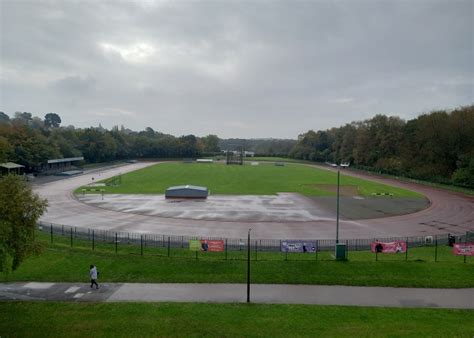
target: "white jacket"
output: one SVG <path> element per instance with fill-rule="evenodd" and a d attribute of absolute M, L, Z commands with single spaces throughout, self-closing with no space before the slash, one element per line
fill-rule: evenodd
<path fill-rule="evenodd" d="M 90 278 L 93 279 L 97 279 L 98 275 L 97 274 L 97 270 L 95 266 L 91 269 L 90 270 Z"/>

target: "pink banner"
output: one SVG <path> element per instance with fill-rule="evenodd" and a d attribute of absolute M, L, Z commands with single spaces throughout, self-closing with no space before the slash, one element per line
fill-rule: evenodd
<path fill-rule="evenodd" d="M 397 241 L 385 243 L 376 241 L 371 243 L 371 249 L 372 253 L 405 253 L 406 251 L 407 246 L 405 241 Z"/>
<path fill-rule="evenodd" d="M 474 243 L 456 243 L 458 244 L 453 244 L 453 254 L 456 255 L 470 256 L 474 256 Z"/>
<path fill-rule="evenodd" d="M 213 252 L 223 252 L 224 250 L 224 241 L 222 240 L 201 240 L 201 245 L 202 251 Z"/>

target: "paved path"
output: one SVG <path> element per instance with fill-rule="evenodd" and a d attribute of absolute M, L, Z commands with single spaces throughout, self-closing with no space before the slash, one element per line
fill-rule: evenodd
<path fill-rule="evenodd" d="M 84 283 L 46 283 L 31 282 L 27 283 L 0 283 L 0 300 L 47 301 L 111 302 L 196 302 L 239 303 L 246 302 L 246 284 L 157 284 L 135 283 L 110 283 L 102 284 L 98 290 L 90 289 L 89 285 Z M 259 284 L 251 285 L 251 300 L 254 303 L 338 305 L 388 307 L 452 308 L 467 309 L 474 309 L 474 288 L 462 289 L 431 289 L 409 288 L 334 286 Z"/>

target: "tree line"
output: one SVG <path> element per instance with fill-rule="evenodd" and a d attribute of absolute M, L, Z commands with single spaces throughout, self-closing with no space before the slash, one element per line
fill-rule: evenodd
<path fill-rule="evenodd" d="M 71 126 L 61 126 L 61 117 L 55 113 L 48 113 L 42 119 L 27 112 L 17 112 L 11 117 L 0 111 L 0 162 L 12 161 L 25 165 L 29 171 L 50 159 L 83 156 L 89 163 L 138 158 L 192 158 L 217 154 L 222 150 L 248 150 L 260 155 L 281 156 L 318 162 L 348 162 L 357 167 L 436 182 L 454 184 L 474 188 L 474 104 L 449 111 L 443 110 L 427 113 L 407 121 L 395 116 L 377 115 L 370 119 L 352 122 L 338 128 L 315 131 L 311 130 L 298 136 L 298 140 L 276 139 L 220 139 L 215 135 L 200 137 L 189 135 L 177 137 L 156 131 L 149 127 L 141 131 L 133 131 L 122 126 L 108 130 L 102 127 L 78 128 Z"/>
<path fill-rule="evenodd" d="M 312 130 L 298 136 L 298 141 L 289 154 L 291 158 L 323 162 L 328 161 L 338 163 L 347 162 L 364 169 L 372 169 L 391 174 L 440 183 L 454 184 L 474 188 L 474 105 L 454 109 L 453 111 L 441 110 L 423 114 L 413 119 L 406 121 L 398 117 L 379 115 L 367 120 L 352 122 L 340 127 L 316 132 Z"/>
<path fill-rule="evenodd" d="M 29 169 L 37 167 L 49 159 L 84 156 L 85 160 L 90 163 L 136 158 L 192 158 L 208 153 L 212 154 L 220 151 L 218 146 L 219 138 L 215 135 L 209 135 L 205 137 L 197 137 L 193 135 L 188 135 L 177 137 L 156 131 L 149 127 L 144 130 L 138 132 L 122 127 L 115 126 L 110 131 L 102 127 L 76 128 L 74 126 L 60 127 L 61 120 L 58 114 L 52 113 L 46 114 L 44 118 L 35 117 L 29 112 L 16 112 L 12 118 L 0 111 L 0 162 L 11 161 L 21 163 Z"/>

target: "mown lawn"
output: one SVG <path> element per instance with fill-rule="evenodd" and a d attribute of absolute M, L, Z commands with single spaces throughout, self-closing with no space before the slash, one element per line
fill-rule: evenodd
<path fill-rule="evenodd" d="M 230 251 L 226 253 L 199 253 L 196 260 L 196 254 L 185 248 L 171 248 L 169 258 L 167 247 L 146 247 L 141 257 L 140 246 L 121 244 L 116 255 L 114 244 L 97 241 L 93 252 L 89 242 L 76 240 L 72 249 L 68 237 L 56 236 L 52 245 L 47 243 L 47 235 L 40 234 L 38 239 L 46 245 L 42 255 L 30 257 L 14 272 L 6 278 L 2 275 L 3 280 L 14 281 L 42 281 L 87 282 L 89 264 L 98 265 L 102 282 L 139 282 L 162 283 L 166 282 L 189 283 L 246 283 L 246 251 Z M 463 257 L 453 256 L 448 246 L 439 246 L 438 251 L 438 262 L 434 262 L 434 247 L 416 248 L 410 249 L 408 255 L 379 255 L 377 262 L 374 255 L 366 251 L 349 251 L 349 260 L 345 262 L 337 262 L 332 259 L 332 252 L 321 252 L 317 254 L 286 254 L 277 252 L 251 252 L 252 283 L 307 284 L 333 285 L 377 286 L 447 288 L 474 287 L 474 259 L 469 258 L 463 264 Z"/>
<path fill-rule="evenodd" d="M 163 194 L 168 187 L 178 185 L 198 185 L 208 187 L 212 194 L 237 194 L 262 195 L 267 194 L 271 195 L 281 192 L 296 192 L 308 196 L 335 195 L 329 190 L 322 189 L 317 185 L 337 185 L 337 175 L 333 172 L 319 169 L 299 164 L 288 163 L 283 166 L 277 166 L 267 163 L 262 163 L 256 167 L 248 164 L 242 166 L 234 165 L 230 166 L 220 163 L 207 164 L 189 163 L 163 163 L 122 175 L 120 185 L 105 187 L 105 193 L 144 193 Z M 374 193 L 386 193 L 391 194 L 395 197 L 422 197 L 420 194 L 403 189 L 342 175 L 340 185 L 345 186 L 356 186 L 360 195 L 365 196 L 370 196 Z M 81 187 L 75 191 L 81 193 Z"/>
<path fill-rule="evenodd" d="M 286 305 L 181 303 L 70 303 L 48 302 L 0 302 L 0 333 L 2 337 L 287 337 L 291 336 L 320 337 L 472 337 L 474 333 L 474 311 L 469 310 L 345 307 L 340 306 Z"/>

